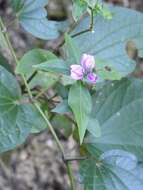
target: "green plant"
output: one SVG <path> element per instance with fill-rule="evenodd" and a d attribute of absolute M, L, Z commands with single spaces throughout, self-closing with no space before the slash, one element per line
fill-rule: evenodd
<path fill-rule="evenodd" d="M 68 21 L 59 22 L 48 20 L 46 11 L 44 7 L 48 4 L 48 0 L 10 0 L 16 15 L 16 17 L 25 30 L 31 33 L 36 37 L 46 40 L 51 40 L 57 38 L 56 42 L 56 50 L 62 49 L 63 54 L 58 54 L 39 48 L 33 49 L 26 53 L 22 58 L 18 59 L 9 39 L 9 35 L 1 17 L 0 20 L 0 44 L 1 48 L 8 49 L 13 57 L 13 61 L 15 68 L 13 71 L 4 56 L 0 54 L 0 153 L 10 150 L 23 143 L 30 133 L 37 133 L 47 128 L 52 134 L 61 152 L 64 163 L 67 167 L 67 171 L 71 182 L 71 190 L 76 189 L 75 184 L 75 176 L 73 176 L 70 163 L 76 159 L 79 163 L 79 181 L 84 184 L 84 190 L 143 190 L 143 168 L 142 164 L 143 158 L 143 119 L 142 115 L 143 109 L 143 81 L 133 77 L 132 73 L 137 63 L 127 55 L 126 48 L 127 41 L 132 41 L 136 46 L 138 50 L 138 56 L 143 58 L 143 15 L 138 12 L 124 8 L 102 5 L 102 1 L 90 0 L 73 0 L 73 16 L 75 23 L 66 27 L 59 38 L 58 30 Z M 55 131 L 57 123 L 59 128 L 63 128 L 64 134 L 67 138 L 71 135 L 79 146 L 79 155 L 75 156 L 66 157 L 66 153 Z M 48 97 L 46 93 L 51 86 L 54 93 L 54 97 Z M 55 97 L 61 100 L 59 103 L 55 102 Z M 18 81 L 16 76 L 20 76 L 20 81 Z"/>

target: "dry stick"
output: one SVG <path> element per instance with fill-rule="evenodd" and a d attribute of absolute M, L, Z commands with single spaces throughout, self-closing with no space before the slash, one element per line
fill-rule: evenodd
<path fill-rule="evenodd" d="M 59 148 L 62 154 L 63 160 L 65 163 L 65 158 L 64 149 L 62 145 L 55 132 L 53 127 L 48 119 L 41 108 L 40 108 L 39 104 L 35 101 L 32 100 L 34 100 L 33 97 L 32 93 L 30 89 L 26 79 L 24 75 L 22 75 L 23 80 L 28 92 L 29 97 L 31 101 L 37 109 L 47 124 L 57 144 L 57 145 Z M 9 37 L 7 33 L 7 31 L 6 31 L 4 36 L 5 38 L 5 40 L 10 50 L 11 54 L 12 55 L 14 59 L 16 64 L 20 63 L 19 62 L 16 55 L 14 50 L 9 39 Z M 70 167 L 69 163 L 66 163 L 68 173 L 71 184 L 71 186 L 72 190 L 75 190 L 74 182 L 72 174 L 72 171 Z M 0 18 L 0 26 L 3 30 L 4 29 L 6 28 L 3 22 L 2 21 L 1 16 Z"/>

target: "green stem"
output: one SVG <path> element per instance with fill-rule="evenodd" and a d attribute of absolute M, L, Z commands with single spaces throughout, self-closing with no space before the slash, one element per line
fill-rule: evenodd
<path fill-rule="evenodd" d="M 75 161 L 79 161 L 88 159 L 88 157 L 65 157 L 65 161 L 70 162 Z"/>
<path fill-rule="evenodd" d="M 35 106 L 43 118 L 47 124 L 57 144 L 62 154 L 63 160 L 65 161 L 65 155 L 63 147 L 58 138 L 55 132 L 53 127 L 50 122 L 47 118 L 43 111 L 42 110 L 37 102 L 33 102 Z M 64 162 L 66 163 L 67 170 L 68 174 L 71 184 L 71 190 L 76 190 L 75 187 L 74 178 L 73 180 L 72 168 L 71 170 L 70 165 L 68 161 Z M 30 99 L 33 99 L 33 97 L 28 85 L 28 84 L 24 76 L 23 75 L 23 79 L 29 95 Z"/>
<path fill-rule="evenodd" d="M 37 111 L 38 109 L 43 118 L 46 122 L 47 123 L 52 134 L 61 152 L 63 157 L 64 157 L 64 151 L 63 147 L 58 138 L 53 128 L 53 127 L 50 122 L 45 115 L 38 104 L 36 103 L 34 103 L 34 104 L 37 109 Z"/>
<path fill-rule="evenodd" d="M 92 8 L 93 7 L 89 7 L 90 11 L 91 11 L 90 22 L 90 30 L 91 32 L 95 30 L 93 30 L 94 28 L 94 12 Z"/>
<path fill-rule="evenodd" d="M 71 186 L 71 190 L 76 190 L 75 183 L 75 179 L 74 181 L 72 170 L 69 162 L 66 163 L 68 175 L 70 180 Z"/>
<path fill-rule="evenodd" d="M 6 42 L 8 46 L 12 56 L 13 56 L 14 59 L 16 64 L 18 64 L 18 60 L 15 53 L 10 41 L 9 36 L 7 32 L 7 30 L 0 16 L 0 27 L 2 30 L 5 38 L 5 42 Z"/>
<path fill-rule="evenodd" d="M 94 27 L 94 12 L 92 8 L 93 7 L 87 7 L 90 9 L 91 13 L 90 20 L 90 24 L 89 28 L 79 32 L 71 36 L 73 37 L 73 38 L 88 32 L 93 32 L 94 30 L 93 31 Z"/>
<path fill-rule="evenodd" d="M 40 107 L 38 103 L 36 101 L 32 101 L 34 100 L 32 93 L 30 89 L 27 81 L 24 75 L 22 75 L 23 80 L 28 92 L 29 97 L 31 100 L 31 101 L 37 109 L 47 124 L 57 144 L 57 145 L 59 148 L 62 154 L 63 160 L 65 160 L 64 148 L 63 147 L 55 132 L 53 127 L 50 122 L 47 118 L 43 111 Z M 11 53 L 11 54 L 13 57 L 17 65 L 19 61 L 18 60 L 14 50 L 9 39 L 9 37 L 7 33 L 7 31 L 5 31 L 5 27 L 5 26 L 1 18 L 0 16 L 0 28 L 4 31 L 4 37 L 7 44 Z M 68 162 L 66 161 L 67 170 L 71 184 L 72 190 L 75 190 L 74 182 L 73 178 L 72 171 Z"/>
<path fill-rule="evenodd" d="M 50 122 L 47 118 L 43 111 L 42 110 L 39 105 L 35 100 L 33 103 L 43 118 L 47 124 L 56 142 L 64 158 L 64 151 L 63 147 L 60 142 L 55 132 L 53 127 Z M 22 78 L 23 76 L 23 80 L 28 92 L 30 99 L 33 100 L 33 96 L 30 89 L 28 84 L 23 74 Z"/>

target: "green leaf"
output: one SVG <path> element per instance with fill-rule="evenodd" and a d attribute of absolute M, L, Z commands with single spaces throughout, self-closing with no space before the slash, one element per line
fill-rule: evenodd
<path fill-rule="evenodd" d="M 113 164 L 113 163 L 117 166 L 123 169 L 130 170 L 134 169 L 134 167 L 135 169 L 138 163 L 138 161 L 135 155 L 130 153 L 129 152 L 117 149 L 115 149 L 105 152 L 101 155 L 100 156 L 100 160 L 102 161 L 106 161 L 106 163 Z"/>
<path fill-rule="evenodd" d="M 37 65 L 48 60 L 51 60 L 56 58 L 56 56 L 52 53 L 46 50 L 40 49 L 35 49 L 31 50 L 24 55 L 20 61 L 16 68 L 16 73 L 19 74 L 23 74 L 27 76 L 28 78 L 35 70 L 33 66 L 33 65 Z"/>
<path fill-rule="evenodd" d="M 26 0 L 23 2 L 24 4 L 18 13 L 19 20 L 24 29 L 28 32 L 39 38 L 47 40 L 48 39 L 52 39 L 58 37 L 59 34 L 57 30 L 57 22 L 53 21 L 49 21 L 46 17 L 47 17 L 47 12 L 45 8 L 44 7 L 48 4 L 48 0 Z M 20 7 L 17 4 L 20 2 L 16 1 L 16 6 Z M 21 5 L 20 6 L 21 8 Z M 18 9 L 19 11 L 19 8 Z"/>
<path fill-rule="evenodd" d="M 35 69 L 44 71 L 56 73 L 68 75 L 70 74 L 70 70 L 68 66 L 66 64 L 64 60 L 56 58 L 56 59 L 49 60 L 38 65 L 35 65 L 33 66 Z"/>
<path fill-rule="evenodd" d="M 103 80 L 120 80 L 122 77 L 121 73 L 115 68 L 114 68 L 110 62 L 107 62 L 103 60 L 96 60 L 96 68 L 98 77 Z"/>
<path fill-rule="evenodd" d="M 37 70 L 32 66 L 37 65 L 48 60 L 52 60 L 56 59 L 56 56 L 50 52 L 42 49 L 34 49 L 30 51 L 23 56 L 16 68 L 16 73 L 20 74 L 24 74 L 26 77 L 27 79 Z M 31 82 L 29 84 L 30 87 L 32 88 L 36 86 L 40 86 L 44 88 L 49 88 L 49 87 L 57 82 L 58 78 L 57 76 L 47 73 L 39 71 L 35 76 Z"/>
<path fill-rule="evenodd" d="M 142 37 L 143 29 L 143 17 L 142 13 L 140 13 L 136 11 L 124 8 L 118 7 L 110 7 L 110 10 L 113 15 L 113 19 L 107 21 L 103 17 L 99 16 L 95 17 L 94 22 L 94 33 L 88 32 L 79 36 L 76 37 L 75 40 L 77 44 L 80 48 L 82 52 L 83 53 L 87 53 L 91 54 L 95 56 L 95 59 L 104 60 L 110 63 L 122 76 L 126 76 L 127 75 L 133 71 L 135 67 L 135 62 L 128 57 L 126 50 L 126 45 L 129 40 L 132 40 L 136 45 L 139 51 L 139 55 L 143 54 L 142 53 L 143 45 L 143 35 Z M 88 28 L 89 26 L 89 17 L 86 17 L 77 27 L 73 34 L 84 30 Z"/>
<path fill-rule="evenodd" d="M 67 60 L 66 61 L 69 65 L 74 64 L 79 64 L 80 62 L 81 53 L 78 47 L 72 38 L 67 34 L 65 34 L 65 44 L 64 49 L 66 53 Z"/>
<path fill-rule="evenodd" d="M 113 150 L 107 153 L 105 151 L 106 157 L 104 154 L 104 159 L 97 161 L 92 158 L 81 162 L 80 167 L 80 179 L 83 184 L 84 182 L 84 189 L 87 190 L 96 190 L 94 189 L 103 190 L 133 190 L 137 189 L 138 190 L 142 190 L 143 188 L 143 165 L 141 164 L 137 164 L 136 159 L 133 155 L 127 152 L 118 150 Z M 128 167 L 131 166 L 133 167 Z"/>
<path fill-rule="evenodd" d="M 57 105 L 53 110 L 52 108 L 52 112 L 54 112 L 60 114 L 64 114 L 70 112 L 71 112 L 71 111 L 68 105 L 68 101 L 67 100 L 63 100 L 62 102 Z"/>
<path fill-rule="evenodd" d="M 23 8 L 24 4 L 24 0 L 11 0 L 11 3 L 13 8 L 15 12 L 18 12 Z"/>
<path fill-rule="evenodd" d="M 96 137 L 91 135 L 87 138 L 85 142 L 91 144 L 98 149 L 102 151 L 106 151 L 111 149 L 118 148 L 131 152 L 138 156 L 140 160 L 143 160 L 143 145 L 142 141 L 143 137 L 143 126 L 142 128 L 143 120 L 142 114 L 143 110 L 143 82 L 140 80 L 122 80 L 122 81 L 109 84 L 97 93 L 97 95 L 93 96 L 93 108 L 91 116 L 92 118 L 96 118 L 100 124 L 102 133 L 101 137 L 96 138 Z"/>
<path fill-rule="evenodd" d="M 11 65 L 10 65 L 4 56 L 0 53 L 0 65 L 2 66 L 7 70 L 12 73 L 13 73 Z"/>
<path fill-rule="evenodd" d="M 93 118 L 90 118 L 87 126 L 87 130 L 94 136 L 97 137 L 97 138 L 101 136 L 101 128 L 99 123 L 97 119 Z"/>
<path fill-rule="evenodd" d="M 67 138 L 71 135 L 72 131 L 72 123 L 65 117 L 67 116 L 59 115 L 55 115 L 52 120 L 52 122 L 51 120 L 53 127 L 54 125 L 54 128 L 60 131 L 64 136 L 65 137 Z"/>
<path fill-rule="evenodd" d="M 81 82 L 78 82 L 74 84 L 70 89 L 68 101 L 68 103 L 72 110 L 74 114 L 78 127 L 79 132 L 80 142 L 82 145 L 83 140 L 87 127 L 89 120 L 89 115 L 91 111 L 92 107 L 92 102 L 90 94 L 87 88 L 83 86 Z"/>
<path fill-rule="evenodd" d="M 30 103 L 24 103 L 24 100 L 22 96 L 21 98 L 21 93 L 19 85 L 17 82 L 15 77 L 5 69 L 1 66 L 0 67 L 0 140 L 1 138 L 0 145 L 0 153 L 12 149 L 21 144 L 24 142 L 30 133 L 32 127 L 35 129 L 39 127 L 38 125 L 44 126 L 46 125 L 42 119 L 40 115 Z"/>
<path fill-rule="evenodd" d="M 27 118 L 29 118 L 29 123 L 31 123 L 31 131 L 29 132 L 34 133 L 38 133 L 46 129 L 48 129 L 47 125 L 45 121 L 42 117 L 40 113 L 39 113 L 35 107 L 36 106 L 30 105 L 29 106 L 29 113 L 27 114 Z"/>
<path fill-rule="evenodd" d="M 79 0 L 73 0 L 72 13 L 75 20 L 76 21 L 78 21 L 81 17 L 87 10 L 88 5 L 87 4 L 85 1 Z"/>
<path fill-rule="evenodd" d="M 55 87 L 56 94 L 57 92 L 63 99 L 67 99 L 68 98 L 69 88 L 64 86 L 60 83 L 57 83 Z"/>

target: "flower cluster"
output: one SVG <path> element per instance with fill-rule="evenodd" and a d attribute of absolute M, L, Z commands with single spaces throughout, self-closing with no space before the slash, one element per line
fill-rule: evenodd
<path fill-rule="evenodd" d="M 90 82 L 92 83 L 96 83 L 97 79 L 98 79 L 97 75 L 93 73 L 93 69 L 95 68 L 95 61 L 94 56 L 89 55 L 87 54 L 83 54 L 82 59 L 81 57 L 80 65 L 71 65 L 71 77 L 75 80 L 83 80 L 85 78 Z"/>

